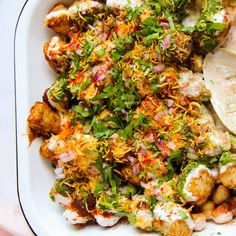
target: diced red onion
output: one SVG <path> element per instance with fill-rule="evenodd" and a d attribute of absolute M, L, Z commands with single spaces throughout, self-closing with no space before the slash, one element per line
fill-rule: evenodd
<path fill-rule="evenodd" d="M 163 117 L 163 116 L 167 115 L 167 111 L 162 111 L 158 112 L 155 116 L 154 119 L 157 121 L 161 120 Z"/>
<path fill-rule="evenodd" d="M 220 151 L 220 150 L 216 148 L 217 149 L 210 149 L 205 152 L 206 155 L 215 156 L 213 155 L 218 155 Z"/>
<path fill-rule="evenodd" d="M 107 33 L 101 33 L 103 34 L 99 34 L 98 38 L 103 41 L 105 41 L 107 39 L 108 35 Z"/>
<path fill-rule="evenodd" d="M 172 99 L 168 99 L 167 101 L 167 105 L 168 107 L 172 107 L 174 103 L 174 100 Z"/>
<path fill-rule="evenodd" d="M 156 60 L 160 61 L 160 59 L 161 59 L 159 54 L 155 52 L 153 52 L 152 57 L 155 61 Z"/>
<path fill-rule="evenodd" d="M 83 50 L 82 49 L 78 49 L 74 52 L 76 52 L 76 54 L 80 56 L 81 55 L 82 55 Z"/>
<path fill-rule="evenodd" d="M 135 164 L 132 168 L 132 169 L 134 176 L 140 175 L 139 174 L 141 170 L 140 169 L 140 164 L 138 163 L 139 164 Z"/>
<path fill-rule="evenodd" d="M 154 66 L 154 71 L 153 69 L 154 73 L 158 73 L 163 71 L 165 69 L 165 65 L 164 64 L 161 64 Z"/>
<path fill-rule="evenodd" d="M 75 157 L 73 151 L 67 151 L 69 152 L 65 152 L 58 155 L 58 157 L 61 161 L 65 163 L 70 161 L 74 159 Z"/>
<path fill-rule="evenodd" d="M 176 148 L 174 143 L 171 141 L 170 140 L 167 144 L 168 147 L 172 150 L 174 150 Z"/>
<path fill-rule="evenodd" d="M 131 163 L 131 165 L 135 165 L 133 164 L 137 163 L 137 159 L 132 156 L 129 156 L 127 157 L 128 159 Z"/>
<path fill-rule="evenodd" d="M 92 70 L 92 73 L 95 74 L 96 74 L 99 69 L 99 66 L 94 66 Z"/>
<path fill-rule="evenodd" d="M 201 144 L 205 142 L 206 141 L 206 137 L 199 137 L 198 140 L 198 144 Z"/>
<path fill-rule="evenodd" d="M 95 31 L 95 29 L 92 25 L 88 24 L 88 26 L 91 30 Z"/>
<path fill-rule="evenodd" d="M 63 168 L 62 167 L 58 167 L 54 170 L 56 177 L 56 179 L 64 179 L 65 178 L 65 174 L 63 172 Z"/>
<path fill-rule="evenodd" d="M 169 28 L 169 26 L 168 22 L 162 21 L 161 20 L 160 25 L 166 28 Z"/>
<path fill-rule="evenodd" d="M 70 42 L 68 46 L 71 47 L 73 47 L 75 44 L 75 42 Z"/>
<path fill-rule="evenodd" d="M 93 82 L 102 81 L 105 79 L 106 75 L 104 71 L 98 70 L 95 75 L 93 79 Z"/>
<path fill-rule="evenodd" d="M 162 149 L 165 147 L 166 143 L 164 140 L 160 140 L 159 144 L 158 142 L 158 147 Z"/>
<path fill-rule="evenodd" d="M 155 140 L 154 134 L 153 133 L 149 133 L 147 136 L 146 140 L 150 143 L 153 143 Z"/>
<path fill-rule="evenodd" d="M 143 155 L 147 152 L 147 150 L 142 148 L 139 152 L 142 156 Z"/>
<path fill-rule="evenodd" d="M 174 110 L 174 108 L 172 106 L 171 108 L 169 108 L 168 112 L 171 116 L 173 114 Z"/>
<path fill-rule="evenodd" d="M 161 45 L 164 50 L 169 48 L 171 44 L 170 39 L 170 35 L 169 34 L 165 36 L 161 43 Z"/>

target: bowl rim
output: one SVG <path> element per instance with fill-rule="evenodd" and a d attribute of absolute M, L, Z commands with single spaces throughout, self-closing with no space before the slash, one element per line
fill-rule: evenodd
<path fill-rule="evenodd" d="M 19 186 L 19 177 L 18 158 L 19 158 L 18 151 L 18 135 L 17 116 L 18 112 L 17 107 L 17 100 L 16 89 L 17 91 L 16 84 L 17 73 L 16 68 L 16 39 L 17 31 L 22 14 L 29 0 L 25 0 L 21 8 L 18 16 L 16 22 L 14 30 L 14 34 L 13 39 L 14 37 L 13 44 L 14 44 L 13 51 L 14 56 L 13 54 L 14 62 L 13 60 L 14 74 L 14 82 L 13 86 L 14 92 L 14 104 L 15 122 L 14 120 L 15 126 L 15 133 L 14 131 L 15 139 L 15 143 L 16 143 L 15 147 L 16 155 L 15 153 L 16 163 L 16 183 L 17 197 L 20 208 L 24 218 L 29 228 L 34 235 L 37 235 L 34 230 L 32 226 L 30 225 L 29 220 L 28 220 L 24 211 L 23 205 L 21 201 Z"/>

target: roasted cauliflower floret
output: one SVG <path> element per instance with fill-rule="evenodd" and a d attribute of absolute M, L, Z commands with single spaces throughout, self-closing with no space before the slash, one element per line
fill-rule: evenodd
<path fill-rule="evenodd" d="M 154 219 L 153 213 L 152 215 L 149 207 L 150 207 L 148 202 L 144 195 L 134 195 L 132 198 L 132 200 L 129 207 L 130 209 L 131 214 L 135 216 L 135 218 L 134 225 L 138 228 L 148 231 L 153 231 L 154 229 L 153 227 Z"/>
<path fill-rule="evenodd" d="M 209 169 L 206 165 L 200 164 L 196 162 L 193 162 L 189 164 L 184 168 L 182 173 L 179 178 L 177 186 L 177 190 L 178 192 L 185 202 L 193 202 L 199 205 L 205 202 L 210 195 L 214 187 L 217 178 L 218 172 L 217 170 L 213 170 Z"/>
<path fill-rule="evenodd" d="M 55 153 L 51 150 L 48 148 L 49 140 L 45 140 L 41 145 L 40 148 L 39 152 L 40 150 L 40 155 L 45 158 L 53 161 L 54 160 L 58 159 L 56 158 L 54 158 Z"/>
<path fill-rule="evenodd" d="M 166 235 L 170 235 L 174 236 L 179 235 L 190 236 L 194 227 L 194 223 L 191 218 L 189 213 L 186 209 L 175 203 L 171 202 L 164 202 L 158 203 L 153 206 L 153 214 L 150 210 L 150 206 L 146 198 L 142 195 L 134 195 L 132 200 L 132 204 L 130 206 L 131 212 L 135 217 L 134 225 L 139 228 L 148 231 L 158 231 Z"/>
<path fill-rule="evenodd" d="M 186 236 L 190 236 L 194 227 L 194 223 L 191 218 L 189 213 L 186 209 L 179 205 L 175 203 L 171 202 L 163 202 L 161 203 L 156 205 L 154 209 L 154 229 L 161 232 L 165 235 L 175 236 L 178 235 Z"/>
<path fill-rule="evenodd" d="M 68 69 L 69 69 L 70 65 L 67 53 L 67 46 L 66 42 L 57 36 L 53 36 L 48 42 L 46 42 L 43 49 L 45 58 L 54 71 L 58 72 L 62 72 Z"/>
<path fill-rule="evenodd" d="M 236 154 L 231 154 L 233 153 L 225 152 L 227 153 L 223 153 L 220 159 L 219 166 L 220 164 L 220 174 L 219 176 L 220 180 L 225 187 L 232 189 L 236 189 Z"/>
<path fill-rule="evenodd" d="M 47 26 L 57 33 L 64 35 L 68 35 L 69 32 L 71 27 L 71 23 L 70 19 L 68 15 L 67 7 L 62 4 L 57 4 L 52 8 L 46 16 L 45 23 Z"/>
<path fill-rule="evenodd" d="M 205 83 L 203 77 L 203 75 L 199 73 L 193 73 L 192 71 L 188 70 L 184 71 L 179 73 L 179 77 L 180 93 L 187 97 L 196 101 L 202 101 L 207 100 L 210 96 L 210 91 L 206 88 Z"/>
<path fill-rule="evenodd" d="M 59 160 L 57 159 L 59 158 L 55 155 L 58 153 L 60 153 L 65 146 L 65 143 L 63 139 L 60 139 L 59 135 L 53 135 L 48 139 L 43 141 L 40 147 L 40 153 L 44 158 L 49 159 L 53 161 Z"/>
<path fill-rule="evenodd" d="M 61 120 L 59 114 L 53 111 L 52 111 L 50 107 L 44 103 L 38 102 L 36 102 L 32 108 L 31 108 L 29 117 L 28 118 L 28 125 L 33 133 L 34 133 L 38 136 L 47 136 L 53 134 L 58 134 L 60 131 L 60 124 Z"/>

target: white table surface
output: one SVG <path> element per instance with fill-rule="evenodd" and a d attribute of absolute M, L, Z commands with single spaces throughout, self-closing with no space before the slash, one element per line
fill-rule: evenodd
<path fill-rule="evenodd" d="M 0 199 L 2 199 L 13 206 L 18 205 L 16 173 L 16 161 L 15 138 L 15 130 L 14 97 L 14 33 L 17 20 L 22 7 L 26 0 L 0 0 L 0 73 L 0 146 Z M 0 235 L 4 233 L 1 230 Z M 13 220 L 19 220 L 18 218 Z"/>

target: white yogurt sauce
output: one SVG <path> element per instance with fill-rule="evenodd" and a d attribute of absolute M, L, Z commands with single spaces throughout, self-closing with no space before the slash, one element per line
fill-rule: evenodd
<path fill-rule="evenodd" d="M 89 220 L 85 217 L 80 216 L 77 212 L 67 209 L 63 214 L 63 216 L 66 220 L 68 223 L 73 224 L 84 224 Z"/>
<path fill-rule="evenodd" d="M 165 221 L 170 224 L 178 220 L 182 220 L 185 221 L 190 229 L 193 229 L 195 225 L 188 212 L 183 208 L 181 206 L 171 202 L 165 202 L 161 204 L 156 206 L 154 210 L 154 217 L 160 220 L 161 220 Z M 187 218 L 185 219 L 183 219 L 183 217 L 180 212 L 184 212 Z"/>
<path fill-rule="evenodd" d="M 233 218 L 233 216 L 232 212 L 228 211 L 228 212 L 221 214 L 220 214 L 217 216 L 216 217 L 212 216 L 213 220 L 217 223 L 222 224 L 230 222 Z"/>
<path fill-rule="evenodd" d="M 65 207 L 65 206 L 69 205 L 70 201 L 71 200 L 67 197 L 65 197 L 58 193 L 57 192 L 54 196 L 55 200 L 55 202 L 59 204 L 60 205 Z"/>
<path fill-rule="evenodd" d="M 62 148 L 64 146 L 64 142 L 65 141 L 61 140 L 50 139 L 49 144 L 48 142 L 48 146 L 47 146 L 50 151 L 54 151 L 58 148 Z"/>
<path fill-rule="evenodd" d="M 219 23 L 224 23 L 224 18 L 226 13 L 224 9 L 214 15 L 213 18 L 214 22 Z"/>
<path fill-rule="evenodd" d="M 61 9 L 63 10 L 53 11 L 51 12 L 46 15 L 46 19 L 48 20 L 54 18 L 55 17 L 59 17 L 63 15 L 68 15 L 68 11 L 65 9 Z"/>
<path fill-rule="evenodd" d="M 220 168 L 220 174 L 222 174 L 227 171 L 228 168 L 236 164 L 234 163 L 229 163 L 225 165 Z"/>
<path fill-rule="evenodd" d="M 105 227 L 110 227 L 114 225 L 119 221 L 121 217 L 116 216 L 114 215 L 110 215 L 107 217 L 106 217 L 101 214 L 93 214 L 94 217 L 96 221 L 100 226 Z"/>
<path fill-rule="evenodd" d="M 59 50 L 60 49 L 60 45 L 59 42 L 60 38 L 57 36 L 53 36 L 55 37 L 52 37 L 48 47 L 47 53 L 47 57 L 51 60 L 51 57 L 50 52 Z"/>
<path fill-rule="evenodd" d="M 137 7 L 141 6 L 143 3 L 143 1 L 141 0 L 107 0 L 106 3 L 106 5 L 110 8 L 116 8 L 123 9 L 127 7 L 130 7 L 134 9 Z"/>
<path fill-rule="evenodd" d="M 98 8 L 102 9 L 104 5 L 96 1 L 87 1 L 83 2 L 79 2 L 74 5 L 72 5 L 72 6 L 68 8 L 69 15 L 73 16 L 77 15 L 78 12 L 82 12 L 93 8 Z"/>

